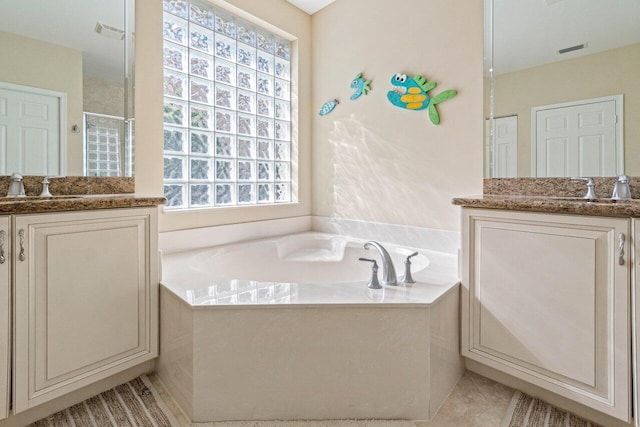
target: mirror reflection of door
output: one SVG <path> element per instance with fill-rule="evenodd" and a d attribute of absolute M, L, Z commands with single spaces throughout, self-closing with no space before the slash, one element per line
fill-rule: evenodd
<path fill-rule="evenodd" d="M 65 129 L 66 94 L 24 86 L 0 83 L 0 175 L 19 173 L 25 175 L 38 175 L 59 176 L 65 174 L 66 139 L 61 129 Z"/>
<path fill-rule="evenodd" d="M 624 150 L 622 136 L 623 118 L 621 112 L 623 98 L 622 95 L 613 96 L 532 108 L 532 169 L 537 177 L 574 177 L 613 176 L 624 173 L 623 156 Z"/>
<path fill-rule="evenodd" d="M 518 136 L 517 132 L 518 126 L 518 118 L 517 115 L 493 118 L 494 138 L 491 137 L 491 119 L 487 119 L 486 123 L 485 174 L 494 178 L 513 178 L 517 177 L 517 158 Z"/>

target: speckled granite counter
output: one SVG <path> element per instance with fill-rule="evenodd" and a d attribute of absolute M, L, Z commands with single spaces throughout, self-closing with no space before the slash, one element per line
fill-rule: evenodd
<path fill-rule="evenodd" d="M 49 198 L 30 197 L 22 198 L 14 198 L 0 197 L 0 214 L 22 214 L 86 210 L 143 207 L 157 206 L 165 203 L 165 197 L 151 197 L 137 196 L 133 194 L 115 194 L 109 195 L 104 194 L 100 195 L 66 195 L 56 196 Z"/>
<path fill-rule="evenodd" d="M 50 183 L 49 188 L 52 194 L 82 195 L 113 194 L 132 194 L 135 190 L 135 178 L 131 177 L 89 177 L 73 176 L 71 177 L 53 177 L 49 178 Z M 23 182 L 26 194 L 33 196 L 40 194 L 42 187 L 42 182 L 45 176 L 23 176 Z M 7 190 L 10 183 L 10 176 L 0 176 L 0 195 L 7 194 Z"/>
<path fill-rule="evenodd" d="M 462 198 L 455 198 L 451 201 L 454 205 L 477 208 L 538 212 L 559 213 L 597 216 L 640 217 L 640 199 L 613 201 L 609 199 L 599 199 L 593 203 L 579 198 L 561 197 L 519 196 L 488 195 Z"/>

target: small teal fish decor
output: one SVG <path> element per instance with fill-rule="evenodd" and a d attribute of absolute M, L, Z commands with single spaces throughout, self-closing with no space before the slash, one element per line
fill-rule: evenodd
<path fill-rule="evenodd" d="M 435 105 L 457 96 L 457 90 L 446 90 L 437 95 L 430 97 L 427 92 L 435 88 L 437 84 L 436 82 L 429 82 L 422 76 L 409 77 L 405 74 L 398 73 L 391 78 L 391 84 L 397 88 L 404 88 L 404 92 L 398 89 L 387 92 L 387 97 L 392 104 L 401 108 L 418 111 L 423 110 L 428 108 L 429 118 L 434 125 L 440 124 L 440 117 Z"/>
<path fill-rule="evenodd" d="M 350 86 L 352 89 L 356 89 L 355 93 L 353 93 L 350 97 L 351 100 L 355 100 L 364 94 L 365 96 L 369 93 L 371 89 L 370 85 L 372 81 L 370 80 L 365 80 L 363 77 L 363 73 L 359 73 L 351 83 Z"/>
<path fill-rule="evenodd" d="M 339 99 L 336 99 L 329 101 L 324 104 L 323 105 L 320 110 L 319 113 L 320 116 L 324 116 L 327 115 L 332 112 L 339 103 Z"/>

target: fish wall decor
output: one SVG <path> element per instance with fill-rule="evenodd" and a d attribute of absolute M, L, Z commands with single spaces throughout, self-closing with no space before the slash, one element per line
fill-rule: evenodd
<path fill-rule="evenodd" d="M 423 110 L 428 108 L 429 116 L 432 123 L 436 125 L 440 124 L 440 117 L 436 105 L 457 96 L 457 90 L 446 90 L 432 97 L 427 93 L 436 87 L 436 82 L 428 82 L 425 77 L 418 75 L 414 77 L 409 77 L 405 74 L 398 73 L 391 78 L 391 83 L 396 89 L 388 92 L 387 97 L 392 104 L 400 108 L 418 111 Z"/>

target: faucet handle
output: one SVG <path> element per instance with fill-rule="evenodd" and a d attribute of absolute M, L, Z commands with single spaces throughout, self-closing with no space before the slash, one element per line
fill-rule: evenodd
<path fill-rule="evenodd" d="M 359 261 L 364 261 L 373 263 L 372 268 L 372 276 L 367 286 L 368 288 L 373 289 L 381 289 L 382 287 L 379 282 L 377 274 L 378 270 L 378 266 L 376 260 L 372 259 L 364 258 L 359 258 Z"/>
<path fill-rule="evenodd" d="M 408 256 L 407 257 L 404 263 L 405 265 L 405 272 L 401 282 L 405 284 L 409 284 L 416 283 L 412 276 L 411 271 L 411 263 L 410 259 L 416 256 L 420 253 L 416 252 L 415 252 L 414 253 Z"/>
<path fill-rule="evenodd" d="M 592 200 L 598 199 L 595 193 L 595 183 L 592 178 L 584 177 L 573 177 L 572 176 L 571 181 L 586 181 L 587 191 L 587 192 L 583 197 L 583 199 Z"/>

